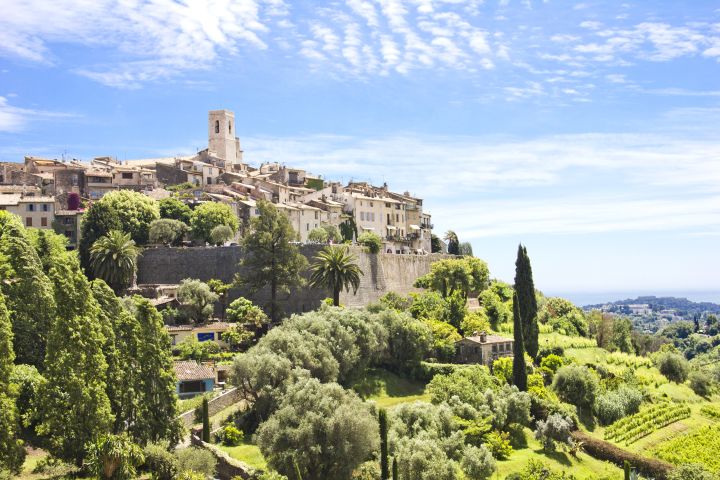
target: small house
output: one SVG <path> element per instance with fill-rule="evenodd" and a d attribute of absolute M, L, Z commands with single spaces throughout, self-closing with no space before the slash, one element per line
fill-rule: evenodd
<path fill-rule="evenodd" d="M 228 344 L 222 340 L 222 334 L 231 327 L 231 324 L 224 322 L 212 322 L 196 326 L 190 325 L 175 325 L 166 327 L 171 338 L 173 347 L 189 337 L 194 337 L 198 342 L 213 341 L 217 343 L 222 347 L 227 348 Z"/>
<path fill-rule="evenodd" d="M 210 365 L 198 363 L 194 361 L 175 361 L 174 368 L 177 377 L 176 392 L 181 399 L 193 397 L 214 390 L 216 379 L 215 369 Z"/>
<path fill-rule="evenodd" d="M 456 351 L 455 359 L 456 363 L 470 364 L 474 363 L 489 366 L 497 359 L 503 357 L 512 357 L 513 353 L 513 339 L 508 338 L 496 335 L 489 335 L 485 332 L 473 332 L 473 335 L 463 338 L 455 343 Z"/>

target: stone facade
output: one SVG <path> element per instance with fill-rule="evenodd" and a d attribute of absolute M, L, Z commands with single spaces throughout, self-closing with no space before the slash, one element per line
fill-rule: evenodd
<path fill-rule="evenodd" d="M 239 271 L 237 266 L 243 256 L 239 246 L 227 247 L 206 247 L 174 248 L 162 247 L 145 249 L 139 260 L 138 269 L 138 284 L 176 284 L 186 278 L 195 278 L 205 281 L 216 278 L 229 283 Z M 361 278 L 360 287 L 356 293 L 343 291 L 341 295 L 341 303 L 348 306 L 361 306 L 377 301 L 383 294 L 393 291 L 404 295 L 418 290 L 412 286 L 417 278 L 429 272 L 431 263 L 447 257 L 439 254 L 420 255 L 369 254 L 354 246 L 352 250 L 358 257 L 358 263 L 364 274 Z M 316 309 L 324 299 L 332 296 L 330 291 L 306 287 L 302 287 L 287 294 L 279 292 L 278 297 L 286 313 L 298 313 Z M 299 250 L 311 261 L 323 246 L 319 245 L 304 245 Z M 256 301 L 261 305 L 269 299 L 268 291 L 260 291 Z M 248 296 L 248 292 L 234 290 L 229 293 L 231 298 L 241 295 Z"/>

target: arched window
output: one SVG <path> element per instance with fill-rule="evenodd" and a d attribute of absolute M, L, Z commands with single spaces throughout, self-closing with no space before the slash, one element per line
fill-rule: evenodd
<path fill-rule="evenodd" d="M 219 122 L 219 120 L 216 120 L 215 125 L 215 133 L 218 134 L 220 129 Z"/>
<path fill-rule="evenodd" d="M 232 126 L 231 122 L 228 122 L 228 130 L 231 135 L 232 132 Z"/>

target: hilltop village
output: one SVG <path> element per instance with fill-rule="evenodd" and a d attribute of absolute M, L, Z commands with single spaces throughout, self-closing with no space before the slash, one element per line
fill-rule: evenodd
<path fill-rule="evenodd" d="M 229 205 L 240 224 L 235 239 L 243 234 L 251 218 L 258 216 L 257 201 L 266 199 L 287 215 L 296 234 L 296 240 L 303 243 L 323 238 L 320 228 L 326 226 L 340 228 L 344 223 L 357 235 L 371 231 L 382 238 L 382 252 L 397 254 L 425 254 L 431 252 L 432 223 L 430 214 L 423 210 L 423 200 L 409 194 L 392 192 L 386 184 L 378 187 L 362 182 L 351 182 L 346 185 L 325 180 L 302 169 L 289 167 L 279 163 L 267 163 L 254 167 L 244 162 L 244 153 L 235 132 L 234 112 L 216 109 L 208 114 L 208 147 L 193 155 L 120 161 L 111 157 L 96 157 L 89 161 L 46 159 L 27 155 L 22 163 L 0 163 L 0 210 L 6 210 L 21 217 L 26 227 L 52 229 L 67 236 L 71 247 L 77 246 L 85 207 L 110 192 L 124 189 L 139 192 L 157 200 L 173 196 L 192 206 L 205 202 L 217 202 Z M 81 201 L 72 201 L 76 193 Z"/>
<path fill-rule="evenodd" d="M 655 330 L 640 328 L 629 314 L 646 315 L 666 302 L 629 302 L 621 308 L 581 309 L 564 298 L 546 297 L 534 280 L 528 248 L 518 244 L 513 284 L 492 276 L 487 264 L 450 230 L 438 238 L 421 198 L 364 183 L 341 184 L 275 162 L 254 167 L 245 162 L 231 111 L 221 110 L 208 113 L 208 148 L 192 156 L 123 161 L 101 156 L 86 162 L 26 157 L 24 163 L 4 163 L 0 176 L 0 478 L 33 478 L 201 480 L 613 480 L 617 479 L 716 480 L 720 471 L 720 319 L 710 310 L 695 311 L 690 322 L 674 317 Z"/>

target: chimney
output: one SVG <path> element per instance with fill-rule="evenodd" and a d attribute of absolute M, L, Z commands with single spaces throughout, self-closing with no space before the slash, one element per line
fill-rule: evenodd
<path fill-rule="evenodd" d="M 480 333 L 480 342 L 482 343 L 486 343 L 487 339 L 487 335 L 485 331 L 484 331 Z"/>

